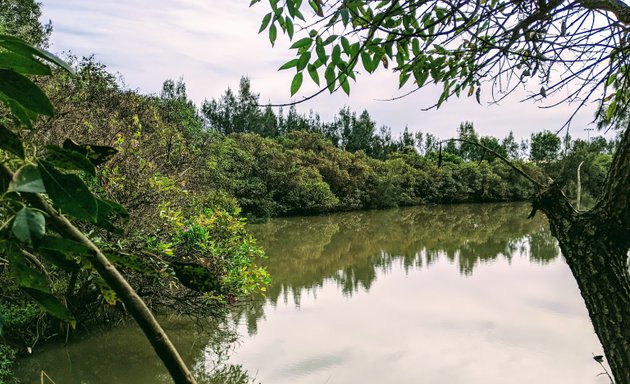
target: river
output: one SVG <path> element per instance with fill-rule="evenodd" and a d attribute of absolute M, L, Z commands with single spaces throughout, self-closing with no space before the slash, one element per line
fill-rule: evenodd
<path fill-rule="evenodd" d="M 579 291 L 542 216 L 527 220 L 527 204 L 488 204 L 480 205 L 426 206 L 377 211 L 354 212 L 312 217 L 281 218 L 249 227 L 270 256 L 265 262 L 274 280 L 265 297 L 235 307 L 229 323 L 220 334 L 186 319 L 167 319 L 167 327 L 175 342 L 202 382 L 322 384 L 329 383 L 469 383 L 568 383 L 577 384 L 608 383 L 592 354 L 602 354 Z M 18 364 L 18 375 L 28 383 L 39 382 L 42 369 L 56 383 L 169 383 L 168 375 L 136 327 L 129 325 L 101 334 L 82 337 L 66 346 L 49 344 Z"/>

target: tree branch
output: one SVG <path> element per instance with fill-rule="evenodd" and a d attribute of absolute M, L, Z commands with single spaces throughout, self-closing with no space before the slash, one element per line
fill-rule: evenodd
<path fill-rule="evenodd" d="M 58 213 L 41 195 L 33 193 L 25 193 L 21 196 L 34 207 L 46 213 L 54 229 L 60 234 L 69 239 L 76 241 L 91 250 L 94 254 L 90 261 L 99 274 L 115 292 L 143 331 L 158 355 L 177 384 L 196 384 L 195 380 L 177 351 L 157 320 L 146 305 L 122 275 L 95 244 L 69 221 L 66 217 Z M 0 173 L 12 179 L 14 175 L 12 171 L 3 164 L 0 164 Z"/>

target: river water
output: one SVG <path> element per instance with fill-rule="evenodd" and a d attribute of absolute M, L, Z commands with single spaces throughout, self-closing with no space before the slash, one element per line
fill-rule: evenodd
<path fill-rule="evenodd" d="M 185 319 L 167 320 L 167 328 L 187 361 L 204 382 L 320 384 L 331 383 L 473 383 L 607 383 L 601 368 L 591 357 L 602 353 L 579 292 L 543 217 L 527 220 L 527 204 L 491 204 L 480 205 L 429 206 L 306 217 L 276 219 L 249 227 L 270 256 L 266 263 L 273 280 L 266 297 L 236 307 L 229 322 L 240 336 L 237 341 L 229 332 L 220 335 Z M 57 383 L 169 383 L 168 375 L 136 327 L 127 325 L 106 333 L 81 338 L 68 346 L 46 345 L 18 366 L 19 375 L 28 383 L 39 382 L 42 370 Z"/>

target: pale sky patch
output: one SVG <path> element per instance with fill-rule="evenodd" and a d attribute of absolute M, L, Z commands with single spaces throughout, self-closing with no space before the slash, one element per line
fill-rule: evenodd
<path fill-rule="evenodd" d="M 229 87 L 237 90 L 240 77 L 246 75 L 251 79 L 253 91 L 260 93 L 261 102 L 284 103 L 291 101 L 289 87 L 294 71 L 276 71 L 284 63 L 294 57 L 284 36 L 279 36 L 276 46 L 272 48 L 265 32 L 258 35 L 261 18 L 267 10 L 264 3 L 248 8 L 249 0 L 155 0 L 110 0 L 92 1 L 70 0 L 43 0 L 43 19 L 53 21 L 52 50 L 56 52 L 71 51 L 78 56 L 94 55 L 112 71 L 122 74 L 127 86 L 145 93 L 158 93 L 164 80 L 184 77 L 191 98 L 199 104 L 205 99 L 217 98 Z M 460 121 L 472 121 L 480 134 L 505 137 L 511 129 L 517 138 L 529 137 L 531 133 L 547 129 L 555 132 L 560 129 L 576 107 L 565 105 L 550 109 L 542 109 L 533 102 L 517 102 L 528 94 L 522 90 L 498 105 L 488 105 L 488 92 L 482 96 L 482 106 L 472 98 L 450 99 L 438 110 L 422 111 L 437 101 L 439 89 L 426 88 L 404 99 L 395 101 L 377 101 L 401 95 L 397 75 L 382 70 L 373 75 L 359 74 L 349 97 L 341 92 L 333 95 L 326 93 L 297 106 L 298 111 L 306 113 L 313 109 L 327 122 L 346 104 L 359 113 L 365 108 L 379 125 L 388 125 L 396 135 L 407 126 L 413 131 L 429 132 L 444 138 L 454 136 Z M 594 105 L 588 105 L 573 120 L 570 133 L 574 138 L 586 138 L 585 128 L 589 127 L 595 111 Z M 298 100 L 317 90 L 306 75 L 303 87 L 293 100 Z"/>

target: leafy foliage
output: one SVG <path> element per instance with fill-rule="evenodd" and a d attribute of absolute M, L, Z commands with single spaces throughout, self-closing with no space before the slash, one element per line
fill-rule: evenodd
<path fill-rule="evenodd" d="M 399 87 L 420 88 L 433 84 L 440 87 L 441 93 L 434 106 L 439 107 L 451 97 L 474 96 L 480 103 L 483 83 L 490 83 L 492 101 L 500 100 L 522 85 L 533 85 L 530 98 L 540 100 L 565 90 L 564 100 L 580 102 L 578 108 L 584 105 L 583 99 L 595 99 L 602 104 L 601 113 L 610 121 L 621 117 L 628 104 L 627 80 L 628 52 L 624 44 L 619 43 L 618 36 L 627 34 L 628 6 L 620 2 L 600 2 L 578 1 L 567 5 L 560 1 L 514 1 L 494 0 L 480 2 L 418 1 L 349 1 L 337 2 L 289 0 L 284 2 L 270 1 L 260 31 L 268 30 L 272 45 L 280 30 L 294 43 L 290 46 L 296 56 L 279 68 L 296 72 L 290 94 L 295 94 L 301 85 L 302 73 L 306 72 L 319 87 L 319 74 L 323 73 L 325 80 L 320 92 L 326 89 L 332 92 L 340 88 L 350 94 L 350 83 L 362 70 L 370 74 L 381 68 L 390 69 L 399 74 Z M 295 33 L 294 23 L 308 25 Z M 589 24 L 587 32 L 582 28 Z"/>

